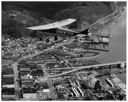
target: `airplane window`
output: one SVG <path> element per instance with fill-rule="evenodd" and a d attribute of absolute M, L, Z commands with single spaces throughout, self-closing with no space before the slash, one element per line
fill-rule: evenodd
<path fill-rule="evenodd" d="M 57 34 L 58 33 L 61 31 L 57 30 Z"/>
<path fill-rule="evenodd" d="M 60 33 L 61 33 L 60 29 L 59 32 Z"/>

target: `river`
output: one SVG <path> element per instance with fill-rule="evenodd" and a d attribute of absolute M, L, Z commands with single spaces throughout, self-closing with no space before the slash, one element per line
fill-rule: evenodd
<path fill-rule="evenodd" d="M 124 11 L 121 16 L 116 20 L 119 20 L 115 23 L 112 23 L 106 26 L 104 29 L 109 31 L 110 33 L 110 38 L 111 36 L 110 41 L 109 50 L 111 51 L 107 52 L 101 52 L 101 53 L 98 57 L 94 58 L 99 62 L 102 63 L 106 63 L 120 61 L 126 61 L 126 12 Z"/>
<path fill-rule="evenodd" d="M 110 31 L 110 36 L 111 34 L 109 49 L 111 51 L 107 52 L 102 52 L 98 57 L 94 58 L 96 60 L 101 63 L 106 63 L 120 61 L 126 61 L 126 12 L 125 10 L 119 18 L 118 18 L 116 23 L 112 23 L 106 26 L 104 29 Z M 126 83 L 126 74 L 121 75 L 117 76 L 120 77 L 121 80 L 125 83 Z"/>

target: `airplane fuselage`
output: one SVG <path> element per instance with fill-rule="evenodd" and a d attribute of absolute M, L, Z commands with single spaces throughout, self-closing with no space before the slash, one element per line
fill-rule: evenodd
<path fill-rule="evenodd" d="M 48 36 L 60 36 L 62 37 L 65 36 L 63 37 L 68 36 L 70 37 L 71 36 L 75 36 L 77 33 L 70 32 L 62 30 L 56 29 L 50 29 L 46 30 L 40 30 L 43 34 L 41 35 Z"/>

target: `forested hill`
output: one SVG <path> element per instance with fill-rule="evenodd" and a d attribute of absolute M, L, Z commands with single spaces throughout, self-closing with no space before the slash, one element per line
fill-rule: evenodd
<path fill-rule="evenodd" d="M 76 29 L 82 29 L 82 25 L 83 21 L 85 25 L 86 26 L 107 15 L 115 11 L 115 3 L 113 2 L 2 2 L 2 35 L 5 37 L 15 37 L 30 36 L 30 32 L 25 29 L 26 27 L 31 26 L 43 24 L 45 24 L 59 20 L 61 20 L 69 18 L 73 18 L 77 19 L 77 22 L 70 26 Z"/>

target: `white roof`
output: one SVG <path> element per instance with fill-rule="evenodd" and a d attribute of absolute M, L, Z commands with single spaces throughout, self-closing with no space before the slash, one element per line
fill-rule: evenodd
<path fill-rule="evenodd" d="M 49 92 L 49 89 L 43 89 L 43 92 Z"/>
<path fill-rule="evenodd" d="M 13 88 L 16 86 L 13 84 L 10 85 L 2 85 L 2 87 Z"/>
<path fill-rule="evenodd" d="M 24 93 L 23 96 L 25 99 L 31 99 L 29 98 L 33 99 L 36 99 L 37 97 L 36 93 Z"/>
<path fill-rule="evenodd" d="M 85 37 L 87 35 L 82 34 L 79 34 L 75 36 L 81 37 Z"/>

